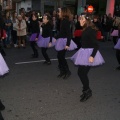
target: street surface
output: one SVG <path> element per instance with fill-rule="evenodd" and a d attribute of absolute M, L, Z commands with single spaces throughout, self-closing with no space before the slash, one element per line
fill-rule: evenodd
<path fill-rule="evenodd" d="M 57 70 L 58 62 L 56 59 L 57 54 L 54 48 L 48 49 L 48 53 L 51 59 L 53 59 L 52 64 L 48 66 L 43 64 L 43 56 L 39 47 L 39 58 L 36 59 L 30 58 L 32 51 L 28 44 L 26 49 L 20 48 L 22 49 L 13 48 L 9 49 L 5 49 L 7 55 L 5 59 L 10 69 L 10 73 L 4 77 L 0 78 L 0 98 L 6 107 L 2 114 L 6 120 L 120 120 L 120 71 L 114 70 L 118 65 L 115 55 L 115 51 L 113 48 L 113 42 L 100 42 L 100 51 L 104 58 L 106 63 L 99 67 L 92 68 L 89 74 L 90 81 L 90 85 L 93 92 L 93 96 L 87 101 L 83 103 L 80 102 L 80 94 L 82 94 L 82 85 L 78 77 L 77 73 L 77 69 L 69 59 L 67 60 L 72 74 L 69 79 L 65 80 L 57 78 L 59 71 Z M 67 52 L 66 57 L 70 57 L 77 51 Z"/>

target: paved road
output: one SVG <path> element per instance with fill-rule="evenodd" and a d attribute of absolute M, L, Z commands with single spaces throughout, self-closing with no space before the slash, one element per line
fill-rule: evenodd
<path fill-rule="evenodd" d="M 39 59 L 31 59 L 30 56 L 32 52 L 30 46 L 25 49 L 16 49 L 14 48 L 5 50 L 7 54 L 6 59 L 10 69 L 10 74 L 4 77 L 5 78 L 0 78 L 0 96 L 2 100 L 6 107 L 6 110 L 2 112 L 3 116 L 4 116 L 5 120 L 120 120 L 120 71 L 116 71 L 115 68 L 118 64 L 115 55 L 115 50 L 113 50 L 113 46 L 112 42 L 106 42 L 104 43 L 100 43 L 100 50 L 106 62 L 103 66 L 94 68 L 89 72 L 90 84 L 92 91 L 93 89 L 93 94 L 92 98 L 87 101 L 83 103 L 79 102 L 79 95 L 81 94 L 82 86 L 80 81 L 77 75 L 77 67 L 74 66 L 72 62 L 68 58 L 68 63 L 70 67 L 72 73 L 71 77 L 67 80 L 60 79 L 56 77 L 59 73 L 57 69 L 57 60 L 52 61 L 52 65 L 48 66 L 43 64 L 42 60 L 43 60 L 40 49 L 39 50 Z M 56 51 L 50 48 L 48 52 L 52 59 L 56 59 Z M 14 63 L 26 62 L 30 61 L 37 61 L 32 63 L 26 64 L 16 64 Z M 76 51 L 72 51 L 67 53 L 67 57 L 71 57 Z"/>

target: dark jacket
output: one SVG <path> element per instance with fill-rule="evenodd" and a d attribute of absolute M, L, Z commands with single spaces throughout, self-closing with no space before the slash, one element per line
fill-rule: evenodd
<path fill-rule="evenodd" d="M 42 27 L 42 37 L 46 38 L 49 37 L 50 37 L 50 42 L 52 42 L 52 30 L 53 26 L 48 22 L 49 23 L 44 24 L 40 27 Z"/>
<path fill-rule="evenodd" d="M 62 21 L 61 19 L 60 26 L 60 31 L 58 37 L 59 38 L 67 38 L 67 42 L 66 45 L 69 46 L 70 44 L 71 39 L 72 37 L 70 25 L 70 21 L 66 18 L 65 17 Z"/>
<path fill-rule="evenodd" d="M 81 44 L 82 48 L 93 48 L 93 51 L 91 55 L 93 58 L 95 56 L 99 47 L 98 46 L 96 36 L 96 31 L 90 27 L 87 27 L 82 33 L 81 40 Z"/>

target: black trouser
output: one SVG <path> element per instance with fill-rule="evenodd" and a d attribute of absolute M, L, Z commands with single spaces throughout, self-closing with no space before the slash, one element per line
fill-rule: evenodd
<path fill-rule="evenodd" d="M 1 52 L 2 56 L 6 56 L 6 54 L 3 48 L 2 41 L 0 39 L 0 54 Z"/>
<path fill-rule="evenodd" d="M 76 44 L 79 50 L 80 47 L 81 49 L 81 37 L 75 37 L 73 40 Z"/>
<path fill-rule="evenodd" d="M 113 36 L 113 42 L 115 46 L 117 42 L 117 40 L 118 37 L 117 36 Z"/>
<path fill-rule="evenodd" d="M 46 48 L 42 47 L 41 50 L 43 56 L 47 62 L 50 62 L 50 58 L 48 57 L 47 50 L 49 48 Z"/>
<path fill-rule="evenodd" d="M 116 50 L 116 57 L 119 64 L 120 64 L 120 50 Z"/>
<path fill-rule="evenodd" d="M 65 58 L 66 52 L 66 50 L 60 50 L 62 51 L 58 51 L 57 57 L 58 59 L 60 72 L 69 72 L 69 68 L 67 62 Z"/>
<path fill-rule="evenodd" d="M 14 44 L 17 44 L 17 31 L 13 30 L 11 31 L 12 39 Z"/>
<path fill-rule="evenodd" d="M 78 71 L 78 75 L 83 85 L 83 91 L 85 91 L 89 89 L 89 80 L 87 75 L 91 67 L 89 66 L 79 66 Z"/>
<path fill-rule="evenodd" d="M 36 54 L 38 57 L 38 52 L 36 48 L 36 42 L 35 41 L 31 41 L 30 44 L 31 47 L 35 56 Z"/>
<path fill-rule="evenodd" d="M 0 110 L 0 120 L 4 120 L 2 115 Z"/>

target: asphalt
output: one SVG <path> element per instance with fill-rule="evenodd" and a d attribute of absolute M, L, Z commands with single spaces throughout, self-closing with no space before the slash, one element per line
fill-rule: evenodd
<path fill-rule="evenodd" d="M 41 53 L 40 47 L 38 48 L 39 52 L 39 58 L 35 59 L 31 58 L 32 51 L 28 44 L 26 49 L 20 48 L 21 49 L 13 48 L 9 49 L 5 49 L 7 55 L 5 59 L 10 69 L 10 73 L 0 79 L 0 97 L 2 101 L 6 108 L 2 113 L 3 117 L 7 120 L 120 120 L 120 71 L 114 70 L 118 65 L 115 55 L 115 51 L 113 48 L 113 42 L 99 42 L 100 46 L 100 51 L 103 56 L 105 60 L 105 64 L 99 67 L 92 68 L 89 74 L 90 86 L 93 92 L 93 96 L 87 101 L 83 103 L 79 102 L 82 89 L 82 85 L 77 74 L 77 67 L 72 63 L 70 59 L 67 60 L 72 74 L 69 79 L 65 80 L 57 78 L 59 72 L 57 68 L 58 64 L 56 57 L 57 54 L 54 48 L 48 49 L 48 53 L 51 59 L 53 59 L 52 64 L 48 66 L 43 64 L 44 59 Z M 77 51 L 67 52 L 66 57 L 70 57 Z"/>

